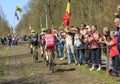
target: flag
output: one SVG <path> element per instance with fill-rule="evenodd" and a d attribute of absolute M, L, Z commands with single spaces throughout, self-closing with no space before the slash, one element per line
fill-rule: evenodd
<path fill-rule="evenodd" d="M 63 20 L 66 28 L 68 29 L 70 20 L 70 0 L 69 0 L 67 4 L 66 11 L 63 17 Z"/>
<path fill-rule="evenodd" d="M 12 25 L 10 29 L 10 34 L 13 34 L 13 30 Z"/>
<path fill-rule="evenodd" d="M 32 30 L 32 25 L 30 23 L 29 25 L 29 30 L 30 34 Z"/>
<path fill-rule="evenodd" d="M 22 9 L 18 6 L 16 6 L 16 11 L 22 12 Z"/>
<path fill-rule="evenodd" d="M 19 17 L 16 11 L 15 12 L 15 16 L 17 19 L 18 21 L 19 19 Z"/>

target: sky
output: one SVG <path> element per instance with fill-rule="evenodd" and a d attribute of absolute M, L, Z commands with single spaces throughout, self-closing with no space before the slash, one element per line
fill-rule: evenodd
<path fill-rule="evenodd" d="M 11 25 L 14 29 L 17 24 L 18 24 L 19 20 L 17 20 L 15 16 L 15 12 L 16 6 L 20 6 L 18 7 L 22 8 L 23 12 L 22 13 L 18 12 L 17 12 L 19 16 L 20 19 L 25 11 L 23 8 L 25 7 L 23 6 L 26 6 L 30 0 L 0 0 L 0 5 L 2 9 L 4 14 L 5 14 L 4 18 L 8 21 L 10 27 Z"/>

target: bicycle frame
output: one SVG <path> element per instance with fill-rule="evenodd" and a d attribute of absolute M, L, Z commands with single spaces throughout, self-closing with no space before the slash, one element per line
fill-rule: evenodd
<path fill-rule="evenodd" d="M 33 61 L 36 63 L 38 59 L 38 53 L 37 46 L 33 46 L 32 44 L 32 48 L 33 54 L 32 52 L 33 56 Z"/>
<path fill-rule="evenodd" d="M 54 59 L 52 55 L 52 51 L 50 50 L 48 50 L 48 54 L 49 62 L 49 69 L 53 74 L 54 70 Z"/>

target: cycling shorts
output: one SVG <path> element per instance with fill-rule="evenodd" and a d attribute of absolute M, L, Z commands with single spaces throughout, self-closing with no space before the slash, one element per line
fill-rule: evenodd
<path fill-rule="evenodd" d="M 54 42 L 48 42 L 47 44 L 46 42 L 45 49 L 46 50 L 54 50 L 55 46 Z"/>

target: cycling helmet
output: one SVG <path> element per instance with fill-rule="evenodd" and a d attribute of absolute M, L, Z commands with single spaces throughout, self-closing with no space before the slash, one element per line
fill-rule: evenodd
<path fill-rule="evenodd" d="M 46 32 L 46 28 L 42 28 L 41 33 L 41 34 L 45 34 Z"/>
<path fill-rule="evenodd" d="M 41 32 L 46 32 L 46 28 L 42 28 Z"/>
<path fill-rule="evenodd" d="M 35 30 L 32 30 L 31 33 L 35 33 Z"/>

